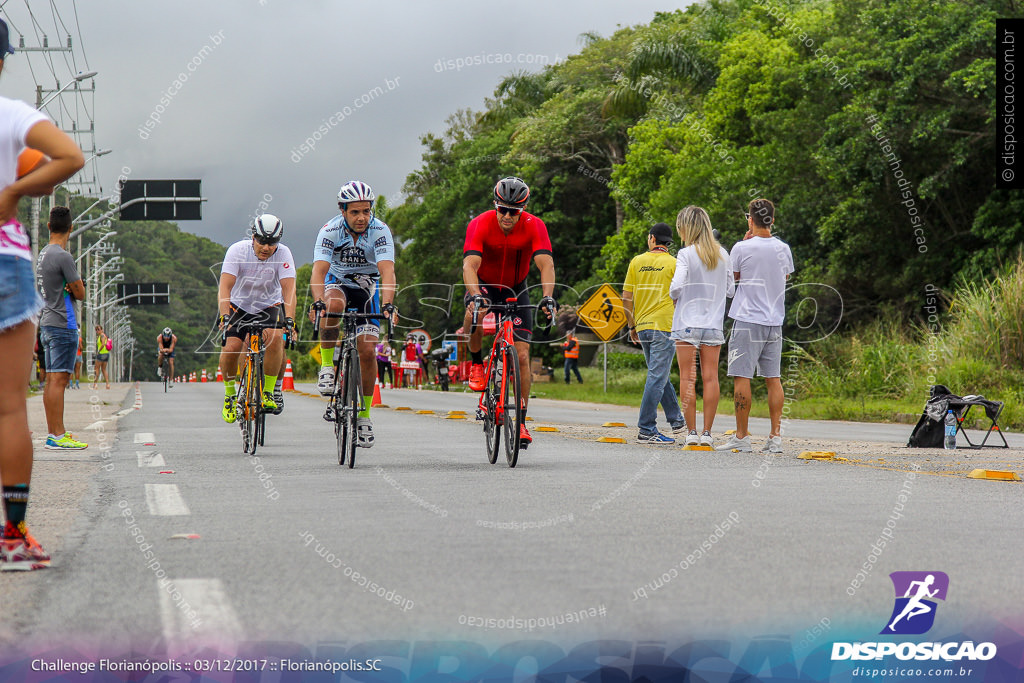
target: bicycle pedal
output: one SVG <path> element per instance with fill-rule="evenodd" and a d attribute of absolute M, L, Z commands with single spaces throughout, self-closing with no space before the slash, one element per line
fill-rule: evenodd
<path fill-rule="evenodd" d="M 520 440 L 520 450 L 525 450 L 529 447 L 530 442 L 524 440 Z"/>
<path fill-rule="evenodd" d="M 335 418 L 334 409 L 330 407 L 328 407 L 325 412 L 323 419 L 328 422 L 334 422 Z"/>
<path fill-rule="evenodd" d="M 482 421 L 486 419 L 486 414 L 482 409 L 478 408 L 477 407 L 476 412 L 475 419 L 478 421 Z"/>

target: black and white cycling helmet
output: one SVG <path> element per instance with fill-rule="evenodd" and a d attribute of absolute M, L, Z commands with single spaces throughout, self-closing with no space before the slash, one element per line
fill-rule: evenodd
<path fill-rule="evenodd" d="M 279 218 L 271 214 L 261 214 L 254 219 L 251 227 L 252 235 L 265 244 L 270 244 L 279 242 L 283 235 L 283 223 Z"/>
<path fill-rule="evenodd" d="M 521 209 L 526 205 L 529 198 L 530 192 L 529 188 L 523 180 L 517 177 L 507 177 L 498 181 L 494 189 L 494 200 L 497 204 L 508 207 Z"/>
<path fill-rule="evenodd" d="M 338 202 L 344 209 L 349 202 L 369 201 L 371 210 L 372 210 L 375 202 L 375 196 L 371 187 L 367 184 L 361 181 L 352 180 L 343 185 L 338 192 Z"/>
<path fill-rule="evenodd" d="M 167 327 L 165 327 L 162 332 L 163 337 L 168 338 L 172 337 L 172 332 L 171 328 Z"/>

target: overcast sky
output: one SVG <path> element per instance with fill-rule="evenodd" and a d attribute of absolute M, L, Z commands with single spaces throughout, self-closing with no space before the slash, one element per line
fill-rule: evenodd
<path fill-rule="evenodd" d="M 96 161 L 104 191 L 110 193 L 123 167 L 132 179 L 201 178 L 207 201 L 202 222 L 182 222 L 182 228 L 227 244 L 242 237 L 248 219 L 269 196 L 267 211 L 285 220 L 285 238 L 300 261 L 308 261 L 317 229 L 337 212 L 335 195 L 342 182 L 356 177 L 370 183 L 377 193 L 396 199 L 407 174 L 419 167 L 422 134 L 443 132 L 446 116 L 461 108 L 480 109 L 502 77 L 516 70 L 533 70 L 580 50 L 579 35 L 590 30 L 608 36 L 619 27 L 649 22 L 657 11 L 672 11 L 682 4 L 668 0 L 520 0 L 516 2 L 380 1 L 354 3 L 323 0 L 180 0 L 171 4 L 133 0 L 77 0 L 77 10 L 88 69 L 97 71 L 95 102 L 96 148 L 114 150 Z M 26 61 L 32 58 L 36 78 L 46 89 L 55 87 L 38 54 L 19 53 L 6 59 L 0 94 L 34 103 L 34 80 Z M 24 0 L 7 0 L 2 8 L 12 22 L 12 44 L 24 33 L 26 46 L 39 45 Z M 47 3 L 31 3 L 37 20 L 48 29 L 50 45 L 63 42 Z M 63 21 L 75 33 L 75 7 L 71 0 L 54 0 Z M 62 86 L 72 72 L 57 54 Z M 459 59 L 476 61 L 462 68 L 446 68 L 446 61 Z M 315 148 L 305 153 L 300 146 L 316 135 Z M 79 70 L 86 68 L 76 45 Z"/>

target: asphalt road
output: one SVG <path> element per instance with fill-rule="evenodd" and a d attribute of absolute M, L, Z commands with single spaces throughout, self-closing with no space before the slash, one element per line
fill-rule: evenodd
<path fill-rule="evenodd" d="M 523 638 L 584 640 L 596 637 L 650 638 L 799 633 L 822 621 L 880 629 L 893 605 L 889 571 L 928 569 L 946 571 L 956 592 L 936 618 L 936 629 L 954 630 L 971 619 L 1016 619 L 1024 601 L 1021 484 L 859 467 L 753 454 L 695 452 L 647 445 L 600 443 L 573 433 L 537 433 L 515 469 L 487 463 L 473 394 L 385 391 L 390 408 L 374 410 L 377 446 L 359 451 L 355 470 L 336 465 L 332 427 L 322 420 L 323 400 L 289 393 L 285 413 L 268 419 L 267 443 L 255 459 L 242 455 L 239 429 L 220 420 L 221 384 L 182 384 L 167 394 L 143 384 L 144 407 L 118 420 L 118 441 L 107 457 L 92 455 L 96 468 L 76 520 L 54 554 L 52 569 L 33 573 L 33 599 L 6 624 L 25 647 L 62 643 L 146 650 L 165 642 L 173 653 L 208 644 L 228 648 L 241 641 L 324 642 L 438 638 L 500 643 Z M 635 423 L 633 412 L 537 400 L 532 403 L 533 424 Z M 835 430 L 838 438 L 864 432 L 864 426 L 835 423 L 793 423 L 791 430 Z M 872 426 L 873 439 L 905 440 L 909 427 Z M 467 411 L 470 420 L 442 419 L 453 408 Z M 432 415 L 393 410 L 398 406 L 439 411 Z M 871 548 L 885 534 L 885 548 Z"/>

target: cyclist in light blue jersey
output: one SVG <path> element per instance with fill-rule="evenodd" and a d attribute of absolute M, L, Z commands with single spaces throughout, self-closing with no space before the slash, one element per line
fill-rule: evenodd
<path fill-rule="evenodd" d="M 342 186 L 338 194 L 338 203 L 342 213 L 326 223 L 317 235 L 310 285 L 314 301 L 326 305 L 326 313 L 337 315 L 347 310 L 394 315 L 393 301 L 397 288 L 394 266 L 395 246 L 390 228 L 373 215 L 375 196 L 369 185 L 359 181 L 352 181 Z M 357 418 L 357 445 L 368 448 L 373 446 L 372 423 L 370 419 L 370 406 L 376 374 L 375 346 L 379 335 L 379 325 L 370 320 L 357 326 L 357 348 L 359 353 L 364 405 Z M 335 380 L 333 354 L 339 335 L 339 318 L 327 317 L 321 324 L 321 369 L 318 376 L 318 388 L 321 394 L 328 395 L 333 391 Z"/>

